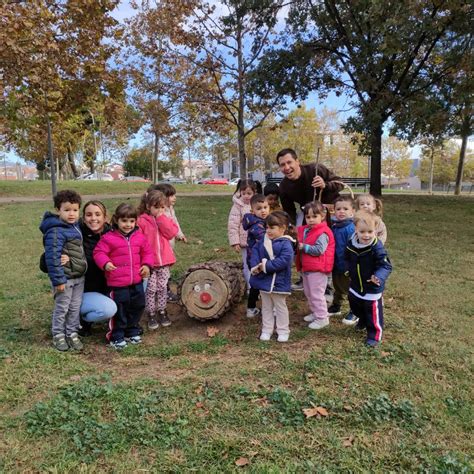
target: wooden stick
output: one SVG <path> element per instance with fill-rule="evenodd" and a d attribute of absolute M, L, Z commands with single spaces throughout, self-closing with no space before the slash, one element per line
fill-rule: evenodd
<path fill-rule="evenodd" d="M 317 153 L 315 165 L 315 176 L 313 177 L 317 177 L 318 175 L 318 168 L 320 156 L 320 147 L 317 148 Z M 315 186 L 313 196 L 313 201 L 316 201 L 316 190 L 317 188 Z M 322 189 L 320 189 L 319 197 L 318 199 L 320 202 L 321 198 L 321 195 Z"/>

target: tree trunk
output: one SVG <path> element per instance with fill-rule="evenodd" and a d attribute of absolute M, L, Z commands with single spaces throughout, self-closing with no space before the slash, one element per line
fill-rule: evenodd
<path fill-rule="evenodd" d="M 433 193 L 433 188 L 434 168 L 434 154 L 435 150 L 433 145 L 431 148 L 430 166 L 429 185 L 429 194 L 432 195 Z"/>
<path fill-rule="evenodd" d="M 464 169 L 465 156 L 466 152 L 468 138 L 470 133 L 470 117 L 467 113 L 463 120 L 461 131 L 461 137 L 462 141 L 458 164 L 456 179 L 455 190 L 454 195 L 461 195 L 463 173 Z"/>
<path fill-rule="evenodd" d="M 213 261 L 193 265 L 189 268 L 184 278 L 178 288 L 178 294 L 183 305 L 189 317 L 203 321 L 221 318 L 228 310 L 242 299 L 246 289 L 246 283 L 243 277 L 242 270 L 242 264 L 235 262 L 218 262 Z"/>
<path fill-rule="evenodd" d="M 243 51 L 242 32 L 241 23 L 242 19 L 239 17 L 237 20 L 238 24 L 237 29 L 237 56 L 238 78 L 238 123 L 237 127 L 238 137 L 239 165 L 241 179 L 246 179 L 248 171 L 247 168 L 247 162 L 245 148 L 245 126 L 244 119 L 245 99 L 244 76 L 243 67 L 244 69 L 243 56 Z"/>
<path fill-rule="evenodd" d="M 381 171 L 382 141 L 382 124 L 381 124 L 372 129 L 370 137 L 370 152 L 371 162 L 370 185 L 370 193 L 374 196 L 382 196 Z"/>
<path fill-rule="evenodd" d="M 79 175 L 77 168 L 75 164 L 73 155 L 71 147 L 69 143 L 67 145 L 67 159 L 69 164 L 71 168 L 71 170 L 74 176 L 74 178 L 77 178 Z"/>
<path fill-rule="evenodd" d="M 158 171 L 159 149 L 159 140 L 160 138 L 158 133 L 154 131 L 154 145 L 152 161 L 152 180 L 155 185 L 158 181 Z"/>
<path fill-rule="evenodd" d="M 48 159 L 50 163 L 51 175 L 52 193 L 53 199 L 57 193 L 56 178 L 56 174 L 55 163 L 53 153 L 53 147 L 52 138 L 51 125 L 50 120 L 48 115 L 47 118 L 47 139 Z"/>

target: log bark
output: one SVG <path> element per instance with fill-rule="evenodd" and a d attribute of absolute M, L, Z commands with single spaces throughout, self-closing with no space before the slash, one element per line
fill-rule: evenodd
<path fill-rule="evenodd" d="M 181 303 L 189 317 L 203 321 L 211 320 L 220 318 L 234 305 L 242 299 L 246 289 L 246 285 L 243 275 L 241 263 L 233 262 L 225 262 L 211 261 L 193 265 L 188 270 L 178 288 L 178 293 Z"/>

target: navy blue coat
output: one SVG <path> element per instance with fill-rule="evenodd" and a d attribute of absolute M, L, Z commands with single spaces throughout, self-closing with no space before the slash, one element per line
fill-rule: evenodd
<path fill-rule="evenodd" d="M 351 281 L 350 286 L 355 292 L 363 296 L 367 293 L 372 294 L 383 293 L 386 280 L 392 271 L 392 266 L 386 250 L 381 242 L 377 238 L 368 246 L 361 248 L 355 247 L 353 242 L 355 238 L 355 234 L 347 245 L 345 254 L 347 267 Z M 369 281 L 373 274 L 380 280 L 380 287 Z"/>
<path fill-rule="evenodd" d="M 251 255 L 251 269 L 263 261 L 264 267 L 264 271 L 250 277 L 250 287 L 266 292 L 271 292 L 287 294 L 291 294 L 291 270 L 294 254 L 291 237 L 285 236 L 272 240 L 265 235 L 264 239 L 255 246 Z"/>
<path fill-rule="evenodd" d="M 242 226 L 245 231 L 247 231 L 247 264 L 250 269 L 251 265 L 250 260 L 252 250 L 258 242 L 263 241 L 265 234 L 266 229 L 265 220 L 258 217 L 251 213 L 246 213 L 242 220 Z"/>
<path fill-rule="evenodd" d="M 66 283 L 67 279 L 79 278 L 87 271 L 87 263 L 83 247 L 83 243 L 82 234 L 77 224 L 69 224 L 61 220 L 59 216 L 50 212 L 46 212 L 43 217 L 40 229 L 43 234 L 43 242 L 45 250 L 45 258 L 49 277 L 53 286 L 58 286 Z M 65 254 L 69 256 L 69 262 L 63 266 L 60 261 L 61 254 Z"/>
<path fill-rule="evenodd" d="M 344 273 L 346 270 L 345 255 L 346 247 L 355 231 L 355 228 L 352 217 L 341 221 L 333 218 L 331 225 L 331 229 L 335 239 L 335 255 L 333 272 L 338 273 Z"/>

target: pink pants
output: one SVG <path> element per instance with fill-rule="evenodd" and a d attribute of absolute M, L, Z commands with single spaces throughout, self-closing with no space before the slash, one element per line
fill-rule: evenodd
<path fill-rule="evenodd" d="M 165 309 L 167 302 L 167 284 L 170 277 L 170 266 L 162 266 L 164 267 L 153 268 L 149 277 L 145 295 L 146 301 L 146 310 L 150 315 L 154 315 L 156 311 Z"/>
<path fill-rule="evenodd" d="M 303 282 L 304 292 L 308 302 L 310 309 L 316 320 L 326 319 L 328 316 L 327 305 L 325 298 L 325 292 L 328 280 L 328 275 L 320 272 L 303 272 Z"/>
<path fill-rule="evenodd" d="M 262 302 L 262 333 L 273 334 L 276 325 L 276 331 L 278 335 L 284 335 L 289 334 L 289 315 L 286 303 L 287 294 L 269 293 L 261 291 L 260 293 Z"/>

